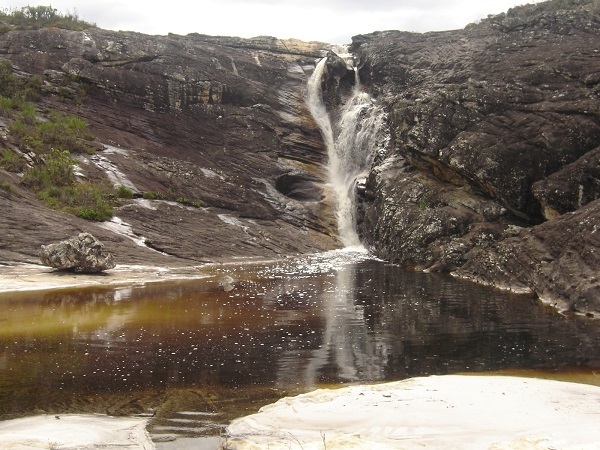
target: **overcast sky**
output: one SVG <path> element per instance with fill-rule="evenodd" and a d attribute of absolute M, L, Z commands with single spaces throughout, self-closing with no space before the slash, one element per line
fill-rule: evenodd
<path fill-rule="evenodd" d="M 339 44 L 349 43 L 352 35 L 391 29 L 422 32 L 454 29 L 461 28 L 488 15 L 504 12 L 514 6 L 527 3 L 534 3 L 540 0 L 303 0 L 122 0 L 3 0 L 1 8 L 18 8 L 28 5 L 50 5 L 62 12 L 77 12 L 80 18 L 106 29 L 136 31 L 149 34 L 166 34 L 170 32 L 183 35 L 193 32 L 212 35 L 224 35 L 246 37 L 262 35 L 320 41 Z"/>

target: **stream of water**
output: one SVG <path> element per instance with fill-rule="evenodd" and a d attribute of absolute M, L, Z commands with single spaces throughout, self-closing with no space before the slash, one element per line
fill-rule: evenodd
<path fill-rule="evenodd" d="M 177 448 L 192 439 L 194 448 L 217 448 L 220 433 L 231 419 L 257 411 L 259 407 L 285 396 L 324 387 L 402 379 L 414 376 L 468 372 L 513 371 L 557 378 L 568 377 L 583 382 L 599 384 L 600 322 L 578 317 L 565 317 L 531 297 L 513 295 L 439 275 L 407 272 L 357 251 L 346 250 L 261 264 L 216 267 L 210 279 L 119 287 L 0 294 L 0 419 L 38 414 L 99 413 L 150 416 L 149 431 L 161 449 Z"/>
<path fill-rule="evenodd" d="M 351 94 L 339 112 L 339 118 L 333 124 L 324 103 L 321 82 L 327 66 L 327 58 L 323 58 L 317 65 L 308 82 L 307 106 L 320 129 L 328 154 L 329 179 L 337 199 L 337 222 L 340 239 L 348 247 L 356 247 L 361 245 L 356 230 L 354 208 L 354 189 L 357 178 L 365 176 L 373 157 L 377 152 L 385 139 L 383 135 L 384 111 L 376 105 L 368 93 L 362 91 L 358 71 L 355 70 L 355 83 Z"/>

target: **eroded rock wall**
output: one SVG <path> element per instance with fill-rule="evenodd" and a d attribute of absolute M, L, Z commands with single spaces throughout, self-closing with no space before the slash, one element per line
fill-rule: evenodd
<path fill-rule="evenodd" d="M 16 177 L 0 169 L 1 180 L 12 184 L 11 192 L 2 192 L 0 202 L 14 213 L 0 218 L 0 228 L 10 231 L 11 239 L 3 245 L 4 259 L 34 261 L 40 245 L 87 230 L 101 238 L 118 263 L 170 261 L 185 264 L 233 256 L 265 256 L 330 249 L 339 245 L 330 201 L 324 187 L 326 154 L 319 132 L 305 105 L 306 81 L 318 57 L 326 53 L 326 44 L 263 37 L 250 39 L 212 37 L 193 34 L 188 36 L 150 36 L 129 32 L 115 32 L 92 28 L 81 32 L 48 28 L 36 30 L 16 30 L 0 33 L 0 58 L 9 60 L 17 74 L 42 76 L 44 94 L 37 110 L 49 107 L 77 115 L 88 121 L 98 149 L 97 155 L 79 155 L 79 176 L 90 179 L 106 178 L 105 168 L 112 168 L 114 177 L 106 181 L 127 186 L 137 194 L 158 192 L 163 200 L 132 199 L 116 210 L 117 219 L 110 226 L 88 222 L 62 213 L 46 211 L 39 215 L 25 212 L 45 208 L 41 202 L 21 189 Z M 10 147 L 10 132 L 1 143 Z"/>
<path fill-rule="evenodd" d="M 359 228 L 364 241 L 383 257 L 417 269 L 452 271 L 461 276 L 498 287 L 533 292 L 563 308 L 600 313 L 600 263 L 596 225 L 600 220 L 597 207 L 600 130 L 600 3 L 596 0 L 565 2 L 553 1 L 515 9 L 459 31 L 419 34 L 390 31 L 354 37 L 352 48 L 359 64 L 361 81 L 387 110 L 391 139 L 387 150 L 376 158 L 364 189 L 359 196 Z"/>

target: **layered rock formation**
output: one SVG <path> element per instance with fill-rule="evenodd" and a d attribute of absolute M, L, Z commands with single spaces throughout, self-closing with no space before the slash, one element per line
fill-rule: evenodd
<path fill-rule="evenodd" d="M 459 31 L 419 34 L 390 31 L 354 37 L 352 47 L 359 65 L 362 82 L 386 109 L 391 140 L 385 154 L 378 155 L 359 199 L 360 234 L 379 256 L 419 269 L 454 271 L 456 275 L 502 288 L 533 292 L 562 308 L 600 312 L 599 204 L 600 84 L 600 3 L 592 0 L 565 2 L 554 1 L 514 9 Z"/>
<path fill-rule="evenodd" d="M 189 264 L 234 256 L 265 256 L 330 249 L 338 246 L 331 203 L 324 186 L 326 156 L 320 134 L 304 104 L 307 76 L 314 68 L 315 59 L 326 53 L 326 44 L 263 37 L 247 39 L 191 35 L 148 36 L 130 32 L 115 32 L 92 28 L 82 32 L 47 28 L 35 30 L 16 30 L 0 33 L 0 57 L 9 60 L 16 72 L 24 76 L 37 75 L 43 77 L 43 94 L 38 112 L 47 107 L 73 113 L 87 120 L 99 151 L 94 155 L 79 155 L 78 176 L 83 179 L 100 180 L 130 189 L 138 197 L 148 192 L 147 199 L 126 200 L 112 221 L 101 225 L 45 208 L 36 197 L 20 187 L 18 176 L 0 169 L 0 181 L 10 184 L 10 189 L 0 191 L 0 206 L 12 214 L 0 216 L 0 226 L 6 238 L 0 247 L 0 260 L 36 262 L 39 245 L 88 230 L 103 241 L 119 263 Z M 3 123 L 2 148 L 12 148 L 8 123 Z"/>
<path fill-rule="evenodd" d="M 471 280 L 517 291 L 530 291 L 566 309 L 600 313 L 599 246 L 600 50 L 600 5 L 598 0 L 552 0 L 491 17 L 464 30 L 421 34 L 389 31 L 354 37 L 352 46 L 361 82 L 385 111 L 389 143 L 375 158 L 368 176 L 357 188 L 358 229 L 363 241 L 379 256 L 419 270 L 447 271 Z M 43 76 L 43 96 L 38 107 L 73 112 L 89 121 L 98 153 L 79 156 L 78 177 L 128 187 L 138 198 L 124 201 L 112 221 L 98 225 L 45 207 L 33 194 L 21 187 L 19 175 L 0 169 L 0 208 L 11 212 L 0 216 L 0 262 L 21 261 L 37 262 L 39 245 L 87 231 L 100 238 L 119 263 L 190 264 L 235 256 L 270 256 L 338 247 L 332 195 L 326 184 L 326 154 L 320 134 L 305 105 L 306 82 L 316 59 L 328 52 L 325 44 L 261 37 L 249 39 L 195 35 L 150 36 L 93 29 L 78 31 L 47 29 L 0 32 L 0 57 L 9 60 L 18 74 Z M 354 74 L 339 57 L 330 52 L 323 85 L 325 101 L 333 118 L 354 84 Z M 0 148 L 11 148 L 10 124 L 0 121 Z"/>

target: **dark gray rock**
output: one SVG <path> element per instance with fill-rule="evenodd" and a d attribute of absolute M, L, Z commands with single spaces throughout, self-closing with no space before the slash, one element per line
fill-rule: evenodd
<path fill-rule="evenodd" d="M 355 83 L 355 72 L 348 68 L 347 62 L 333 51 L 327 52 L 326 73 L 322 80 L 322 85 L 323 99 L 326 106 L 332 110 L 343 102 L 343 98 L 349 94 Z"/>
<path fill-rule="evenodd" d="M 89 233 L 81 233 L 76 237 L 62 241 L 58 243 L 42 246 L 40 257 L 42 264 L 62 270 L 69 270 L 80 273 L 97 273 L 116 267 L 112 254 L 108 253 L 104 251 L 104 245 Z"/>
<path fill-rule="evenodd" d="M 362 83 L 386 109 L 391 140 L 385 151 L 376 157 L 369 176 L 359 191 L 358 223 L 363 240 L 380 256 L 417 269 L 453 271 L 477 282 L 533 292 L 563 308 L 592 312 L 600 311 L 600 298 L 595 277 L 599 268 L 596 224 L 600 221 L 597 203 L 599 185 L 600 105 L 598 42 L 600 38 L 600 11 L 597 1 L 585 0 L 551 1 L 512 10 L 461 30 L 421 34 L 389 31 L 354 37 L 352 49 L 358 61 Z"/>
<path fill-rule="evenodd" d="M 467 186 L 451 186 L 426 172 L 416 170 L 402 158 L 398 156 L 386 159 L 386 164 L 377 166 L 371 172 L 364 191 L 358 200 L 358 229 L 363 241 L 385 259 L 397 262 L 405 266 L 421 270 L 450 271 L 459 267 L 466 261 L 465 256 L 473 247 L 485 247 L 499 239 L 508 226 L 508 211 L 498 203 L 477 195 Z"/>
<path fill-rule="evenodd" d="M 501 240 L 484 251 L 479 250 L 471 252 L 468 262 L 455 272 L 457 276 L 485 284 L 521 292 L 527 291 L 536 293 L 542 299 L 562 309 L 596 314 L 600 314 L 600 231 L 600 200 L 596 200 L 574 212 L 565 214 L 556 219 L 528 229 L 522 229 L 517 236 Z"/>
<path fill-rule="evenodd" d="M 310 201 L 317 202 L 323 199 L 323 188 L 319 186 L 322 180 L 315 176 L 307 172 L 296 171 L 291 173 L 284 174 L 277 178 L 275 185 L 276 189 L 284 195 L 290 198 L 300 201 Z"/>
<path fill-rule="evenodd" d="M 566 166 L 561 170 L 552 174 L 547 178 L 533 184 L 533 194 L 540 203 L 545 217 L 548 221 L 554 219 L 565 213 L 574 211 L 591 202 L 600 198 L 600 147 L 597 147 L 573 163 Z"/>

